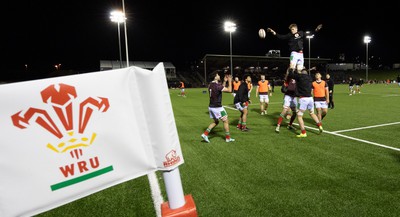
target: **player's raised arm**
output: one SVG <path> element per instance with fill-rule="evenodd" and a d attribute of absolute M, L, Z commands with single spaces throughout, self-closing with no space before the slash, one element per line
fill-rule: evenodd
<path fill-rule="evenodd" d="M 267 28 L 267 32 L 270 32 L 274 35 L 278 34 L 272 29 L 270 28 Z"/>
<path fill-rule="evenodd" d="M 315 32 L 317 32 L 322 28 L 322 24 L 320 24 L 316 27 Z"/>
<path fill-rule="evenodd" d="M 222 92 L 232 92 L 232 76 L 230 75 L 226 75 L 224 76 L 224 80 L 223 84 L 224 88 L 223 87 Z M 226 83 L 228 83 L 228 87 L 226 87 Z"/>

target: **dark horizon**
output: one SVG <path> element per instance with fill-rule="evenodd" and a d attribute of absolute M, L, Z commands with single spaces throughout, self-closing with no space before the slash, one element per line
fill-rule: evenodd
<path fill-rule="evenodd" d="M 223 22 L 229 19 L 237 24 L 237 31 L 232 34 L 232 54 L 263 56 L 270 50 L 281 50 L 281 56 L 289 56 L 287 44 L 268 33 L 266 39 L 260 39 L 257 34 L 259 29 L 271 27 L 280 34 L 289 33 L 288 27 L 290 23 L 296 23 L 302 31 L 312 30 L 319 24 L 323 24 L 323 28 L 311 41 L 311 58 L 317 57 L 335 59 L 341 54 L 345 54 L 346 62 L 353 62 L 357 57 L 362 63 L 365 59 L 366 46 L 363 42 L 363 36 L 369 34 L 372 40 L 368 47 L 369 57 L 381 58 L 385 64 L 400 63 L 400 55 L 394 30 L 397 25 L 396 10 L 400 3 L 388 4 L 381 2 L 364 4 L 356 7 L 337 2 L 333 5 L 315 6 L 311 1 L 307 1 L 301 6 L 288 2 L 261 3 L 253 1 L 241 3 L 216 2 L 212 3 L 191 3 L 159 2 L 155 4 L 142 2 L 132 2 L 125 0 L 127 19 L 129 55 L 129 61 L 147 61 L 172 62 L 180 70 L 184 70 L 193 61 L 199 60 L 206 54 L 217 54 L 230 55 L 229 33 L 223 31 Z M 30 70 L 52 70 L 55 64 L 61 64 L 61 69 L 90 72 L 99 70 L 100 60 L 119 60 L 119 53 L 117 24 L 111 22 L 109 17 L 112 10 L 121 7 L 121 1 L 109 1 L 93 3 L 62 1 L 55 3 L 50 3 L 31 1 L 23 1 L 11 7 L 11 14 L 20 14 L 17 22 L 6 22 L 5 34 L 6 38 L 3 49 L 6 58 L 2 65 L 4 71 L 24 70 L 27 63 Z M 121 25 L 122 58 L 125 62 L 125 50 L 123 25 Z M 305 40 L 305 57 L 308 57 L 308 42 Z"/>

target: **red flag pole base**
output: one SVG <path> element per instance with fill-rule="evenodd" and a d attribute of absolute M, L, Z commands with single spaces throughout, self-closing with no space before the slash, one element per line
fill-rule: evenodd
<path fill-rule="evenodd" d="M 162 217 L 197 217 L 197 213 L 195 204 L 191 194 L 184 196 L 185 200 L 185 205 L 179 208 L 175 209 L 170 209 L 168 201 L 161 204 L 161 211 Z"/>

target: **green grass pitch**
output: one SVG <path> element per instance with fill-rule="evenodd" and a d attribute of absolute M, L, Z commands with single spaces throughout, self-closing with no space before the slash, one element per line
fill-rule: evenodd
<path fill-rule="evenodd" d="M 235 128 L 240 112 L 227 108 L 232 136 L 237 141 L 230 143 L 225 142 L 222 124 L 218 125 L 210 135 L 211 144 L 202 142 L 201 135 L 211 121 L 208 114 L 208 94 L 203 92 L 206 88 L 186 89 L 187 98 L 179 97 L 179 89 L 170 89 L 170 95 L 185 163 L 179 167 L 185 194 L 192 194 L 197 208 L 198 215 L 203 217 L 228 216 L 360 216 L 400 216 L 400 87 L 395 84 L 374 84 L 362 86 L 361 94 L 348 95 L 348 85 L 336 85 L 334 96 L 335 108 L 329 110 L 323 124 L 325 132 L 320 135 L 312 129 L 307 129 L 308 138 L 296 138 L 297 131 L 288 130 L 284 121 L 280 133 L 273 132 L 282 106 L 283 95 L 278 85 L 271 97 L 267 115 L 261 116 L 254 90 L 251 95 L 252 102 L 247 122 L 250 132 L 241 132 Z M 156 216 L 147 177 L 144 176 L 110 188 L 39 215 L 47 216 Z M 224 106 L 232 107 L 233 97 L 228 93 L 224 93 L 223 102 Z M 157 172 L 163 197 L 166 202 L 167 198 L 161 174 Z M 315 127 L 309 115 L 304 114 L 306 126 Z"/>

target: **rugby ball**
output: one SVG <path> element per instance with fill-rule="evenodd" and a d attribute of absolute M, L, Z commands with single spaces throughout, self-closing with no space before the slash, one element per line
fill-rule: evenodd
<path fill-rule="evenodd" d="M 266 37 L 266 33 L 264 29 L 261 28 L 258 33 L 259 37 L 262 38 L 262 39 Z"/>

